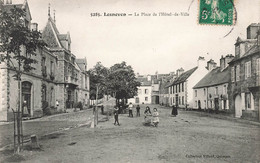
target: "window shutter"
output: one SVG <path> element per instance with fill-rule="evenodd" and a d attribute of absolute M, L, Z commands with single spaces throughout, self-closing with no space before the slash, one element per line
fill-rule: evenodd
<path fill-rule="evenodd" d="M 251 61 L 249 61 L 248 64 L 248 77 L 251 77 Z"/>
<path fill-rule="evenodd" d="M 234 67 L 232 67 L 231 70 L 231 81 L 234 82 Z"/>
<path fill-rule="evenodd" d="M 236 72 L 236 80 L 239 81 L 240 81 L 240 65 L 237 65 Z"/>

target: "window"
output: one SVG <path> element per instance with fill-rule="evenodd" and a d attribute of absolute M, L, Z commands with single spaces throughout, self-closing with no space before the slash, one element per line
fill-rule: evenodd
<path fill-rule="evenodd" d="M 225 84 L 223 87 L 223 94 L 227 94 L 227 88 Z"/>
<path fill-rule="evenodd" d="M 145 89 L 145 94 L 148 94 L 149 92 L 149 90 L 147 89 Z"/>
<path fill-rule="evenodd" d="M 145 101 L 148 101 L 148 97 L 145 97 Z"/>
<path fill-rule="evenodd" d="M 206 89 L 204 87 L 204 97 L 206 94 Z"/>
<path fill-rule="evenodd" d="M 179 93 L 180 91 L 180 84 L 178 85 L 179 87 Z"/>
<path fill-rule="evenodd" d="M 182 92 L 184 92 L 184 83 L 182 83 Z"/>
<path fill-rule="evenodd" d="M 235 48 L 235 55 L 240 55 L 240 46 L 238 44 Z"/>
<path fill-rule="evenodd" d="M 250 76 L 251 78 L 251 61 L 249 61 L 245 63 L 245 79 L 249 78 Z"/>
<path fill-rule="evenodd" d="M 260 59 L 259 57 L 256 61 L 256 75 L 259 76 L 260 76 Z"/>
<path fill-rule="evenodd" d="M 173 91 L 173 95 L 175 92 L 174 86 L 172 86 L 172 87 Z"/>
<path fill-rule="evenodd" d="M 47 94 L 46 85 L 42 85 L 42 101 L 46 101 L 47 97 L 45 96 L 47 96 L 46 92 Z"/>
<path fill-rule="evenodd" d="M 231 81 L 234 82 L 235 82 L 235 68 L 233 66 L 231 69 Z"/>
<path fill-rule="evenodd" d="M 42 72 L 43 76 L 47 76 L 47 72 L 46 63 L 46 58 L 44 57 L 42 57 Z"/>
<path fill-rule="evenodd" d="M 215 95 L 218 95 L 218 87 L 215 87 Z"/>
<path fill-rule="evenodd" d="M 51 75 L 54 75 L 54 63 L 55 62 L 51 61 L 51 66 L 50 64 L 51 68 L 50 66 L 51 71 Z"/>
<path fill-rule="evenodd" d="M 195 90 L 195 97 L 197 97 L 197 90 Z"/>
<path fill-rule="evenodd" d="M 184 96 L 182 96 L 182 105 L 184 105 Z"/>
<path fill-rule="evenodd" d="M 195 101 L 195 107 L 197 107 L 197 101 Z"/>
<path fill-rule="evenodd" d="M 139 95 L 142 94 L 142 90 L 140 89 L 138 89 L 138 93 Z"/>
<path fill-rule="evenodd" d="M 177 91 L 174 92 L 178 93 L 178 89 L 176 88 L 178 88 L 176 84 L 175 86 L 175 90 Z"/>
<path fill-rule="evenodd" d="M 250 109 L 251 107 L 251 94 L 249 93 L 245 93 L 245 107 L 246 109 Z"/>
<path fill-rule="evenodd" d="M 179 102 L 177 103 L 181 104 L 181 95 L 179 98 Z"/>
<path fill-rule="evenodd" d="M 237 65 L 235 71 L 236 71 L 235 74 L 236 74 L 235 79 L 236 81 L 240 81 L 240 65 Z"/>

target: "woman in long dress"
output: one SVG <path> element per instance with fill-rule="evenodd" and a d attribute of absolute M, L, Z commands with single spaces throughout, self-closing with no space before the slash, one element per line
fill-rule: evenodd
<path fill-rule="evenodd" d="M 178 115 L 177 106 L 173 105 L 172 108 L 172 116 L 176 117 Z"/>

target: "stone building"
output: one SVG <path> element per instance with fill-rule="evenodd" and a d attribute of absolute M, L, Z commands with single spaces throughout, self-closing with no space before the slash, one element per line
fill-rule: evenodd
<path fill-rule="evenodd" d="M 214 110 L 217 111 L 221 110 L 224 111 L 228 111 L 229 109 L 229 100 L 230 82 L 231 79 L 230 74 L 230 68 L 228 64 L 234 57 L 235 56 L 229 55 L 228 55 L 224 57 L 222 56 L 220 60 L 220 67 L 216 67 L 215 61 L 211 60 L 207 63 L 207 67 L 210 72 L 205 75 L 193 88 L 194 91 L 193 96 L 194 109 Z"/>
<path fill-rule="evenodd" d="M 50 10 L 48 14 L 49 17 L 46 25 L 42 32 L 42 36 L 43 40 L 47 43 L 48 50 L 54 54 L 57 58 L 57 71 L 56 75 L 57 79 L 57 100 L 59 104 L 58 109 L 63 110 L 63 109 L 77 107 L 77 102 L 83 102 L 83 105 L 87 105 L 89 97 L 89 77 L 87 73 L 86 74 L 87 68 L 87 64 L 86 59 L 76 59 L 76 57 L 71 51 L 71 42 L 70 33 L 68 32 L 65 34 L 60 34 L 55 23 L 55 19 L 50 16 Z"/>
<path fill-rule="evenodd" d="M 231 90 L 230 95 L 232 104 L 231 108 L 235 114 L 235 117 L 240 117 L 253 120 L 260 120 L 260 100 L 259 102 L 260 96 L 260 37 L 259 39 L 260 23 L 254 23 L 249 25 L 247 29 L 247 39 L 242 39 L 238 36 L 235 46 L 235 57 L 229 64 L 231 68 Z"/>
<path fill-rule="evenodd" d="M 88 104 L 89 94 L 89 78 L 86 72 L 87 66 L 86 58 L 76 61 L 76 57 L 70 51 L 70 43 L 71 43 L 69 34 L 63 35 L 57 35 L 58 30 L 49 14 L 47 26 L 42 34 L 44 40 L 48 46 L 36 49 L 35 54 L 30 57 L 38 62 L 31 65 L 34 69 L 29 72 L 22 72 L 21 81 L 21 96 L 23 115 L 25 117 L 39 117 L 43 115 L 43 110 L 48 107 L 53 112 L 64 112 L 69 107 L 73 107 L 76 102 L 81 101 L 83 105 Z M 12 120 L 13 116 L 12 109 L 17 111 L 18 105 L 18 82 L 14 77 L 18 63 L 13 59 L 8 63 L 12 64 L 6 64 L 9 62 L 1 62 L 0 67 L 0 96 L 1 94 L 0 102 L 0 121 L 7 121 Z M 37 30 L 37 23 L 31 23 L 32 19 L 27 1 L 26 0 L 21 4 L 12 4 L 11 1 L 7 3 L 1 2 L 1 9 L 8 11 L 15 6 L 25 9 L 26 15 L 24 18 L 26 27 L 27 25 L 30 30 Z M 21 48 L 21 54 L 25 54 L 25 49 Z M 51 32 L 55 30 L 55 33 Z"/>

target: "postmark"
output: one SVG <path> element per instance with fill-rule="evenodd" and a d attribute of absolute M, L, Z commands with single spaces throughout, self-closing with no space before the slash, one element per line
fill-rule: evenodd
<path fill-rule="evenodd" d="M 235 23 L 235 14 L 234 0 L 199 0 L 199 20 L 198 18 L 199 24 L 219 25 L 234 25 Z"/>

